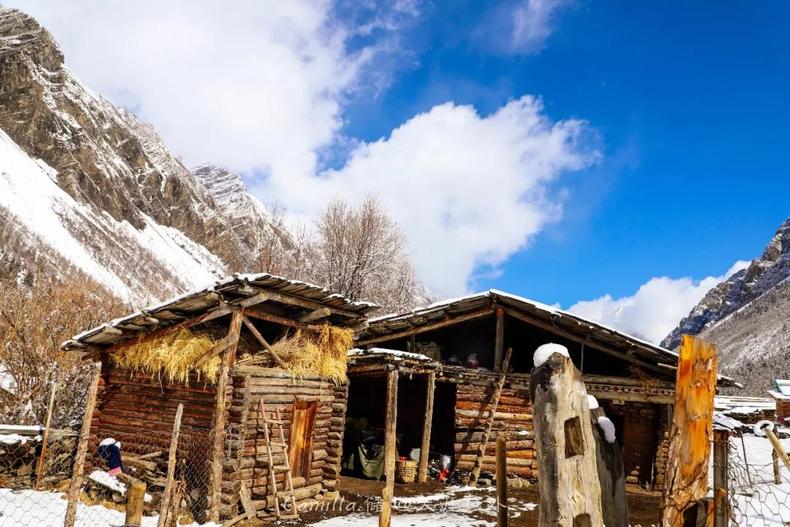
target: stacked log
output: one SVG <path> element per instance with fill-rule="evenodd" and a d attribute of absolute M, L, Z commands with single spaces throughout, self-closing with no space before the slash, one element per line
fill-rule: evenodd
<path fill-rule="evenodd" d="M 506 437 L 507 455 L 507 466 L 509 474 L 532 478 L 536 476 L 534 441 L 532 418 L 532 408 L 527 389 L 504 387 L 494 418 L 492 431 L 484 454 L 482 470 L 493 473 L 495 469 L 495 443 L 498 436 L 503 433 Z M 456 429 L 455 450 L 456 468 L 460 470 L 471 470 L 474 466 L 477 450 L 484 434 L 490 403 L 494 388 L 492 384 L 485 387 L 469 384 L 458 384 L 456 394 Z"/>
<path fill-rule="evenodd" d="M 347 385 L 336 386 L 330 382 L 316 377 L 304 377 L 296 379 L 281 370 L 246 366 L 236 367 L 232 375 L 233 390 L 230 402 L 225 450 L 229 454 L 226 459 L 222 487 L 221 517 L 231 518 L 243 513 L 240 493 L 243 485 L 249 490 L 252 504 L 260 517 L 266 517 L 272 504 L 263 420 L 258 408 L 262 399 L 268 413 L 278 408 L 285 424 L 284 431 L 288 443 L 294 400 L 318 402 L 312 438 L 313 446 L 309 467 L 305 476 L 293 476 L 293 485 L 297 502 L 306 500 L 335 489 L 339 469 L 345 420 Z M 275 480 L 279 490 L 285 487 L 285 473 L 278 473 Z M 281 453 L 274 456 L 274 464 L 281 464 L 284 460 Z"/>

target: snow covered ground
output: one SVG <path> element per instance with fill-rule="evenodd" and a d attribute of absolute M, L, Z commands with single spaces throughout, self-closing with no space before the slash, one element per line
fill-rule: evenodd
<path fill-rule="evenodd" d="M 496 525 L 496 501 L 493 489 L 489 488 L 457 487 L 448 487 L 444 492 L 422 496 L 396 497 L 393 501 L 392 527 L 435 527 L 439 524 L 443 527 L 492 527 Z M 378 510 L 373 506 L 370 510 L 355 512 L 346 516 L 340 516 L 311 524 L 314 527 L 365 527 L 378 525 Z M 511 518 L 519 517 L 525 512 L 536 509 L 538 504 L 525 502 L 512 498 L 509 501 Z"/>
<path fill-rule="evenodd" d="M 53 492 L 39 492 L 31 490 L 25 490 L 17 491 L 9 489 L 0 489 L 0 527 L 62 527 L 67 504 L 65 494 Z M 80 503 L 77 510 L 76 527 L 112 527 L 124 524 L 124 513 L 98 505 L 87 505 Z M 158 520 L 158 516 L 145 516 L 142 522 L 142 527 L 156 527 Z M 213 523 L 206 523 L 202 527 L 219 527 Z M 200 527 L 198 523 L 192 523 L 187 527 Z"/>

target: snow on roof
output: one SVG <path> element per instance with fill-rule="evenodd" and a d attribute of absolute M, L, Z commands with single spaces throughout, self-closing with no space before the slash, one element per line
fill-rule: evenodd
<path fill-rule="evenodd" d="M 422 354 L 384 348 L 373 348 L 367 349 L 353 348 L 348 353 L 348 357 L 362 357 L 366 356 L 370 357 L 379 356 L 385 356 L 388 358 L 397 360 L 402 359 L 406 359 L 430 362 L 432 359 Z"/>
<path fill-rule="evenodd" d="M 734 396 L 715 396 L 714 403 L 714 407 L 716 411 L 724 414 L 746 415 L 776 410 L 776 404 L 774 400 L 770 398 L 758 397 Z"/>
<path fill-rule="evenodd" d="M 778 379 L 774 379 L 775 392 L 780 396 L 776 398 L 790 398 L 790 380 Z"/>

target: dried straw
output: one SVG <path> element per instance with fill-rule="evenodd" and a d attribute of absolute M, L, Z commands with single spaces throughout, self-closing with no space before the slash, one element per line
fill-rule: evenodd
<path fill-rule="evenodd" d="M 292 336 L 278 341 L 272 347 L 286 365 L 286 369 L 295 377 L 300 378 L 306 376 L 316 375 L 329 380 L 336 384 L 341 384 L 346 381 L 347 359 L 347 353 L 353 342 L 353 331 L 325 324 L 317 331 L 298 331 Z"/>
<path fill-rule="evenodd" d="M 153 376 L 166 379 L 170 382 L 180 382 L 188 385 L 191 371 L 197 373 L 198 378 L 212 384 L 216 382 L 219 368 L 221 363 L 221 358 L 217 356 L 205 362 L 197 368 L 192 367 L 196 361 L 215 345 L 215 341 L 206 335 L 194 333 L 187 329 L 182 329 L 177 332 L 157 339 L 140 340 L 118 349 L 111 355 L 115 364 L 122 368 L 149 373 Z"/>

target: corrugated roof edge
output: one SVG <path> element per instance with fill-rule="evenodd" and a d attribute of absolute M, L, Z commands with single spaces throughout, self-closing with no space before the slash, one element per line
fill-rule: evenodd
<path fill-rule="evenodd" d="M 189 291 L 170 299 L 136 311 L 122 317 L 116 318 L 81 332 L 61 344 L 61 349 L 70 349 L 81 346 L 81 340 L 93 336 L 104 330 L 111 330 L 138 317 L 145 316 L 171 308 L 184 301 L 213 293 L 220 294 L 221 290 L 227 291 L 229 286 L 237 285 L 240 287 L 264 280 L 276 280 L 281 287 L 296 286 L 304 286 L 314 293 L 324 295 L 319 298 L 305 296 L 298 294 L 290 295 L 303 298 L 316 302 L 341 300 L 343 309 L 356 312 L 362 317 L 379 306 L 371 302 L 350 300 L 338 293 L 333 292 L 319 285 L 299 280 L 292 280 L 281 276 L 268 273 L 243 274 L 237 273 L 229 277 L 217 281 L 207 286 Z M 276 286 L 271 288 L 276 290 Z"/>

